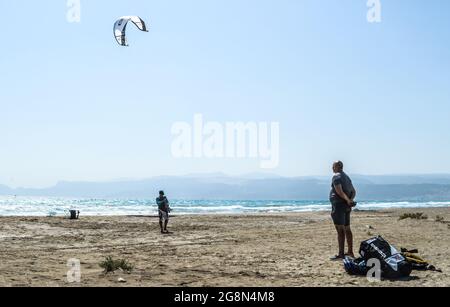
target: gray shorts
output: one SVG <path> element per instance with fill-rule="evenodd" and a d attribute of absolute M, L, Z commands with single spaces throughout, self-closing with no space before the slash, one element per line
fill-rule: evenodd
<path fill-rule="evenodd" d="M 168 221 L 169 219 L 169 213 L 165 211 L 161 210 L 159 210 L 159 219 L 161 222 Z"/>
<path fill-rule="evenodd" d="M 351 209 L 346 203 L 342 202 L 332 202 L 332 211 L 331 216 L 335 225 L 346 226 L 350 226 L 351 218 L 350 220 L 351 213 Z"/>

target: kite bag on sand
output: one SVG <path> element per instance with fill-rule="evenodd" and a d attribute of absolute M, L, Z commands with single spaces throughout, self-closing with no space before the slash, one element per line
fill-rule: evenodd
<path fill-rule="evenodd" d="M 380 236 L 373 238 L 362 242 L 360 248 L 359 252 L 361 256 L 366 262 L 371 259 L 376 259 L 380 261 L 381 267 L 381 273 L 384 278 L 393 279 L 399 278 L 406 277 L 410 276 L 412 270 L 412 266 L 402 254 L 385 240 Z"/>

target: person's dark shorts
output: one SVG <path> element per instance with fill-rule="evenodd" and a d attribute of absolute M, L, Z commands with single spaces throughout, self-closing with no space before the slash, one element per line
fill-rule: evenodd
<path fill-rule="evenodd" d="M 162 221 L 168 221 L 169 219 L 169 213 L 167 211 L 159 210 L 159 220 Z"/>
<path fill-rule="evenodd" d="M 344 202 L 332 202 L 332 211 L 331 216 L 335 225 L 337 225 L 350 226 L 350 222 L 351 208 Z"/>

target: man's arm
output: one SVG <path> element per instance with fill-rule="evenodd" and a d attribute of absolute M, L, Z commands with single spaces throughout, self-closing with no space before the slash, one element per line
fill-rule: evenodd
<path fill-rule="evenodd" d="M 167 210 L 170 211 L 170 204 L 166 196 L 165 201 L 165 205 Z"/>
<path fill-rule="evenodd" d="M 348 197 L 344 192 L 341 184 L 337 184 L 339 185 L 334 185 L 336 192 L 339 196 L 340 197 L 345 200 L 348 205 L 351 205 L 353 202 L 353 200 Z"/>
<path fill-rule="evenodd" d="M 351 199 L 353 202 L 356 197 L 357 193 L 356 189 L 353 188 L 353 191 Z"/>

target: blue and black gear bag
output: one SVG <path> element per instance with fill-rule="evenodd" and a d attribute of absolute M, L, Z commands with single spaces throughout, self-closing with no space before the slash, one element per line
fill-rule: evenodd
<path fill-rule="evenodd" d="M 359 252 L 363 260 L 367 263 L 368 260 L 372 259 L 376 259 L 380 261 L 382 277 L 389 279 L 393 279 L 406 277 L 410 276 L 412 270 L 412 266 L 402 254 L 385 240 L 380 236 L 373 238 L 362 242 L 360 248 Z"/>
<path fill-rule="evenodd" d="M 366 262 L 363 258 L 354 259 L 347 257 L 343 260 L 345 271 L 350 275 L 352 275 L 363 276 L 367 274 L 369 269 L 367 266 Z"/>

